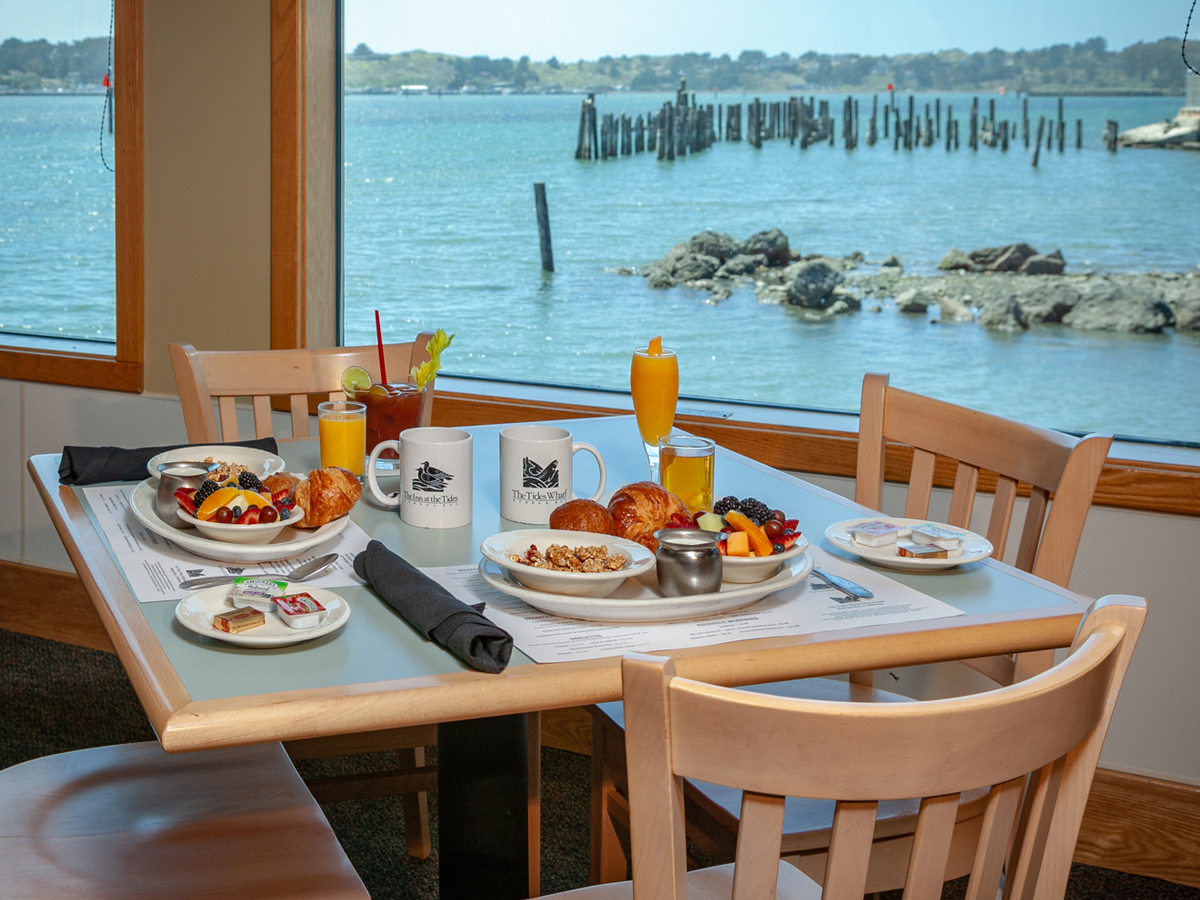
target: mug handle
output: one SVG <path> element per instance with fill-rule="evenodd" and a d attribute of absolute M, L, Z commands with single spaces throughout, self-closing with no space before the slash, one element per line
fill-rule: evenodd
<path fill-rule="evenodd" d="M 599 485 L 596 491 L 589 499 L 595 501 L 603 494 L 606 484 L 606 468 L 600 453 L 595 447 L 589 444 L 580 442 L 572 443 L 572 457 L 581 450 L 589 452 L 595 459 L 599 468 Z"/>
<path fill-rule="evenodd" d="M 401 493 L 386 494 L 380 489 L 375 472 L 375 464 L 381 452 L 386 449 L 393 449 L 400 454 L 400 442 L 396 440 L 385 440 L 376 445 L 371 452 L 367 467 L 367 480 L 369 489 L 377 501 L 384 506 L 393 508 L 401 506 Z"/>

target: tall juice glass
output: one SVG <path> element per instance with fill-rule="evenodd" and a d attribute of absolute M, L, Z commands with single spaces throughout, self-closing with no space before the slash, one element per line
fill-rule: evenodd
<path fill-rule="evenodd" d="M 715 442 L 709 439 L 679 434 L 664 436 L 659 443 L 661 469 L 659 482 L 664 488 L 677 496 L 686 506 L 691 514 L 712 510 L 714 502 Z"/>
<path fill-rule="evenodd" d="M 662 348 L 657 340 L 648 347 L 634 351 L 631 369 L 631 391 L 637 423 L 649 464 L 651 480 L 658 481 L 659 459 L 658 440 L 671 433 L 679 389 L 679 378 L 676 354 L 673 350 Z"/>
<path fill-rule="evenodd" d="M 357 402 L 328 401 L 318 405 L 318 422 L 321 467 L 342 467 L 357 477 L 364 475 L 366 450 L 365 445 L 366 428 L 365 405 Z"/>
<path fill-rule="evenodd" d="M 376 445 L 385 440 L 398 440 L 401 432 L 407 429 L 420 426 L 422 416 L 425 391 L 408 382 L 388 382 L 387 384 L 375 383 L 368 389 L 356 389 L 354 399 L 366 406 L 366 451 L 368 456 Z M 388 449 L 379 454 L 381 458 L 395 459 L 399 456 L 394 450 Z"/>

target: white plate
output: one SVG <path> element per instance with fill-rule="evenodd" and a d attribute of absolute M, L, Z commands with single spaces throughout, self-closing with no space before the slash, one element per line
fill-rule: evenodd
<path fill-rule="evenodd" d="M 289 527 L 282 529 L 272 543 L 257 545 L 242 545 L 206 539 L 193 529 L 177 529 L 164 523 L 158 516 L 156 510 L 156 485 L 153 479 L 148 479 L 135 487 L 130 504 L 135 518 L 154 533 L 168 539 L 182 549 L 203 557 L 228 562 L 261 562 L 282 560 L 296 556 L 336 536 L 346 528 L 350 520 L 348 514 L 313 531 L 304 531 Z"/>
<path fill-rule="evenodd" d="M 283 470 L 285 462 L 279 456 L 254 448 L 218 444 L 210 445 L 183 447 L 161 453 L 151 458 L 147 464 L 147 469 L 151 477 L 157 480 L 161 474 L 157 470 L 158 465 L 165 462 L 180 461 L 201 461 L 210 456 L 216 461 L 241 464 L 262 479 Z"/>
<path fill-rule="evenodd" d="M 750 585 L 723 584 L 720 592 L 682 597 L 663 597 L 659 590 L 655 573 L 648 572 L 636 578 L 628 578 L 614 593 L 604 598 L 575 597 L 532 590 L 515 583 L 506 570 L 495 571 L 489 560 L 480 560 L 479 572 L 487 584 L 542 611 L 561 616 L 602 622 L 621 623 L 673 621 L 700 618 L 747 606 L 771 594 L 799 583 L 809 574 L 813 566 L 812 558 L 805 553 L 794 558 L 772 578 Z"/>
<path fill-rule="evenodd" d="M 627 578 L 639 575 L 655 567 L 655 555 L 641 544 L 614 536 L 584 532 L 544 529 L 525 529 L 492 535 L 481 543 L 480 549 L 484 557 L 509 572 L 513 580 L 528 588 L 549 593 L 594 598 L 602 598 L 614 592 Z M 593 573 L 566 572 L 535 568 L 509 559 L 510 554 L 523 555 L 532 544 L 544 553 L 553 543 L 572 547 L 605 547 L 608 555 L 621 554 L 629 560 L 629 566 L 618 571 Z"/>
<path fill-rule="evenodd" d="M 286 646 L 314 639 L 342 628 L 350 618 L 351 610 L 347 602 L 340 596 L 327 590 L 299 585 L 289 588 L 285 594 L 308 593 L 327 609 L 326 619 L 317 626 L 307 629 L 293 628 L 286 624 L 273 612 L 265 614 L 266 622 L 261 626 L 244 632 L 233 634 L 212 628 L 213 615 L 233 608 L 225 598 L 230 585 L 219 585 L 198 592 L 180 601 L 175 610 L 176 619 L 186 628 L 198 634 L 241 646 L 260 647 Z"/>
<path fill-rule="evenodd" d="M 863 559 L 881 566 L 899 569 L 916 570 L 933 570 L 950 568 L 966 563 L 974 562 L 991 557 L 994 548 L 986 538 L 967 530 L 947 525 L 943 526 L 964 534 L 960 545 L 964 552 L 961 557 L 940 559 L 919 559 L 898 556 L 896 543 L 877 548 L 867 548 L 853 542 L 847 529 L 859 523 L 880 519 L 904 527 L 924 524 L 933 520 L 875 516 L 871 517 L 859 517 L 830 525 L 825 532 L 826 538 L 837 547 L 859 556 Z"/>
<path fill-rule="evenodd" d="M 805 551 L 810 544 L 802 534 L 790 549 L 781 554 L 764 557 L 723 557 L 722 582 L 744 584 L 760 582 L 775 574 L 783 564 Z"/>

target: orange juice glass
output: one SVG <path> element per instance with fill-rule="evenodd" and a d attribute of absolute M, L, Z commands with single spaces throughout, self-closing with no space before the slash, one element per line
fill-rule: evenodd
<path fill-rule="evenodd" d="M 363 477 L 365 470 L 366 446 L 366 408 L 364 404 L 351 401 L 329 401 L 318 404 L 318 423 L 321 467 L 342 467 L 357 477 Z"/>
<path fill-rule="evenodd" d="M 679 389 L 678 358 L 672 349 L 662 348 L 660 353 L 654 355 L 648 347 L 634 351 L 631 369 L 631 392 L 638 426 L 649 461 L 652 479 L 658 481 L 658 440 L 671 433 Z"/>

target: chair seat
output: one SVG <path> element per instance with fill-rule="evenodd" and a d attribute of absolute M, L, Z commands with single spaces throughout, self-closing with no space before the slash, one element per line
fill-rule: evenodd
<path fill-rule="evenodd" d="M 734 868 L 733 863 L 721 866 L 695 870 L 687 873 L 687 900 L 729 900 L 732 895 Z M 780 862 L 776 889 L 776 900 L 820 900 L 823 891 L 819 885 L 797 869 Z M 579 898 L 583 900 L 627 900 L 633 896 L 633 883 L 628 881 L 613 883 L 601 884 L 551 895 L 555 898 Z"/>
<path fill-rule="evenodd" d="M 76 751 L 29 761 L 0 772 L 0 894 L 7 900 L 70 898 L 141 900 L 219 898 L 329 898 L 333 900 L 365 900 L 369 896 L 322 813 L 278 743 L 174 755 L 165 753 L 155 741 Z"/>

